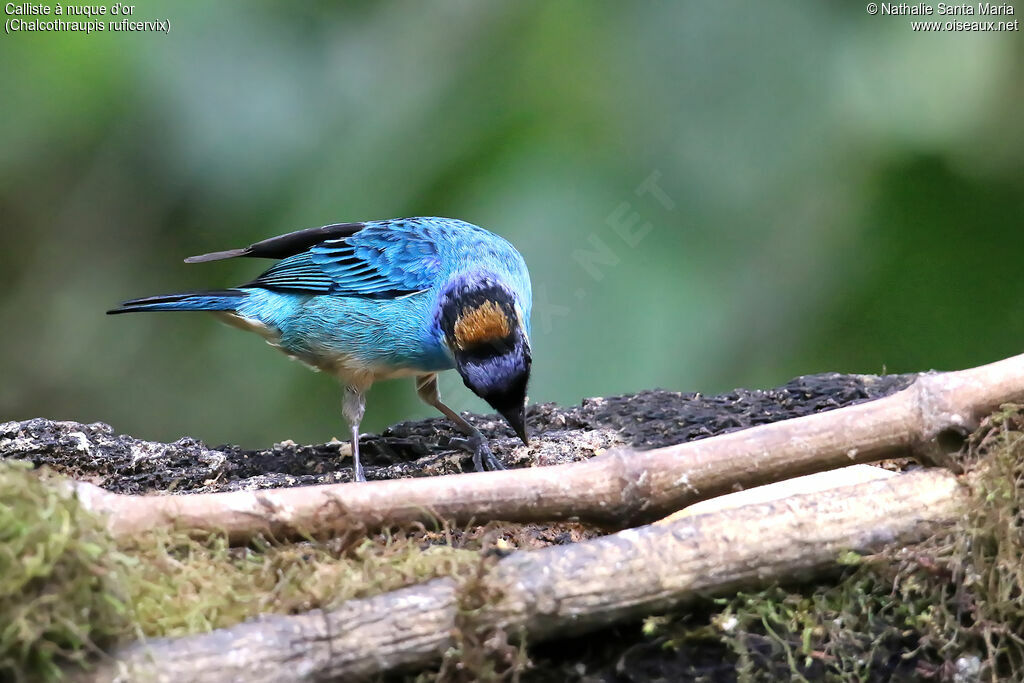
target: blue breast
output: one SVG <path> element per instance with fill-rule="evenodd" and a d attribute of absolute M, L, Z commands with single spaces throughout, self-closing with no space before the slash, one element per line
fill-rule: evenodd
<path fill-rule="evenodd" d="M 440 330 L 432 324 L 433 310 L 437 296 L 435 291 L 431 290 L 396 299 L 382 299 L 279 293 L 261 289 L 253 289 L 248 299 L 237 312 L 280 330 L 279 345 L 287 352 L 315 365 L 319 361 L 350 357 L 365 365 L 409 369 L 425 372 L 439 371 L 453 368 L 453 363 L 443 343 Z"/>

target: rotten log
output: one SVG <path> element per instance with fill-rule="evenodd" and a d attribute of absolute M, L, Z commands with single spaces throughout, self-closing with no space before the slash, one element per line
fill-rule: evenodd
<path fill-rule="evenodd" d="M 1006 402 L 1024 401 L 1024 354 L 970 370 L 920 374 L 910 387 L 878 400 L 692 442 L 645 451 L 614 449 L 585 461 L 553 466 L 422 478 L 266 490 L 174 496 L 136 496 L 115 494 L 86 483 L 77 483 L 78 494 L 88 509 L 107 514 L 112 533 L 130 536 L 158 526 L 174 526 L 200 531 L 227 532 L 234 541 L 243 541 L 259 533 L 281 538 L 303 533 L 338 533 L 356 526 L 370 527 L 445 519 L 460 523 L 496 520 L 528 522 L 575 519 L 618 528 L 651 521 L 692 503 L 735 490 L 847 465 L 909 456 L 928 461 L 940 459 L 987 415 Z"/>
<path fill-rule="evenodd" d="M 713 594 L 809 574 L 833 567 L 838 556 L 846 551 L 870 554 L 890 545 L 916 543 L 957 518 L 968 494 L 951 472 L 935 469 L 900 474 L 891 478 L 730 509 L 629 530 L 583 543 L 514 554 L 496 563 L 475 589 L 494 598 L 473 617 L 472 626 L 484 634 L 493 629 L 526 633 L 531 642 L 593 630 L 607 624 L 665 610 L 700 595 Z M 124 649 L 95 675 L 95 681 L 131 680 L 196 681 L 358 680 L 397 668 L 427 665 L 454 645 L 460 607 L 460 584 L 449 577 L 366 599 L 351 601 L 334 610 L 291 616 L 269 616 L 203 635 L 153 640 Z"/>

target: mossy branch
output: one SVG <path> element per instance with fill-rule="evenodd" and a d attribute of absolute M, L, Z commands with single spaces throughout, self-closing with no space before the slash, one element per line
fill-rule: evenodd
<path fill-rule="evenodd" d="M 526 632 L 532 641 L 588 631 L 611 622 L 662 610 L 697 596 L 811 573 L 833 566 L 843 552 L 872 553 L 889 544 L 918 542 L 959 517 L 968 492 L 945 470 L 923 470 L 876 481 L 647 526 L 572 545 L 511 555 L 471 583 L 445 578 L 366 599 L 350 601 L 338 609 L 293 616 L 271 616 L 204 635 L 151 641 L 122 650 L 95 680 L 245 680 L 249 681 L 361 679 L 398 667 L 421 665 L 436 660 L 455 643 L 460 611 L 468 589 L 486 597 L 472 619 L 481 631 Z"/>
<path fill-rule="evenodd" d="M 225 531 L 238 543 L 259 534 L 281 538 L 302 533 L 338 533 L 356 525 L 369 528 L 442 518 L 456 522 L 499 520 L 527 522 L 578 519 L 619 528 L 656 519 L 689 504 L 739 488 L 747 488 L 813 472 L 907 455 L 932 461 L 940 459 L 986 415 L 1004 403 L 1024 400 L 1024 359 L 1024 354 L 970 370 L 920 375 L 910 387 L 885 398 L 840 409 L 753 428 L 708 439 L 647 451 L 613 450 L 586 461 L 555 466 L 399 480 L 179 496 L 135 496 L 114 494 L 81 482 L 76 487 L 85 507 L 107 514 L 112 533 L 131 536 L 158 526 L 174 526 L 202 531 Z"/>

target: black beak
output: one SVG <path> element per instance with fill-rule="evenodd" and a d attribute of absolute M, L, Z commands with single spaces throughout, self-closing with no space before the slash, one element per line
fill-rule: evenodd
<path fill-rule="evenodd" d="M 516 407 L 507 410 L 499 411 L 508 423 L 523 442 L 524 444 L 529 445 L 529 439 L 526 427 L 525 405 Z"/>

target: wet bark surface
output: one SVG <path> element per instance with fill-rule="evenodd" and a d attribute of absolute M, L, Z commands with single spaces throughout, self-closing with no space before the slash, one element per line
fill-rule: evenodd
<path fill-rule="evenodd" d="M 526 448 L 496 416 L 465 415 L 489 438 L 494 453 L 509 467 L 556 464 L 585 459 L 607 448 L 621 446 L 648 449 L 704 438 L 740 429 L 829 410 L 891 394 L 910 385 L 913 375 L 872 376 L 829 373 L 798 378 L 771 391 L 738 389 L 715 397 L 656 390 L 614 397 L 586 399 L 581 405 L 565 408 L 550 403 L 531 406 L 527 415 L 534 442 Z M 167 444 L 145 441 L 119 434 L 103 423 L 85 424 L 36 419 L 0 424 L 0 457 L 28 460 L 118 493 L 205 492 L 270 488 L 351 481 L 350 447 L 344 441 L 310 446 L 284 442 L 262 450 L 248 450 L 229 445 L 212 447 L 188 437 Z M 472 470 L 469 454 L 452 445 L 461 435 L 443 418 L 398 423 L 378 435 L 363 435 L 360 445 L 368 479 L 429 476 Z"/>

